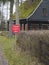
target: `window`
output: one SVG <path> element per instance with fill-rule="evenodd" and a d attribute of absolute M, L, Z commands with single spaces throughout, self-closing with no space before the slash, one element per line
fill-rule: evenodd
<path fill-rule="evenodd" d="M 47 9 L 45 8 L 42 9 L 42 14 L 43 16 L 47 16 Z"/>

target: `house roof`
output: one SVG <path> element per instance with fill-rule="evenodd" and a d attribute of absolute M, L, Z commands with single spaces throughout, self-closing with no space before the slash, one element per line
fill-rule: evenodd
<path fill-rule="evenodd" d="M 31 15 L 27 17 L 27 19 L 31 17 L 35 12 L 40 5 L 43 1 L 44 0 L 41 0 L 38 5 L 35 9 L 32 14 L 29 14 Z"/>

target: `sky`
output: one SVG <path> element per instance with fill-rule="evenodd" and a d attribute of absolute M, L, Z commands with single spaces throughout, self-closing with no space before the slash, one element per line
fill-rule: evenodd
<path fill-rule="evenodd" d="M 9 12 L 10 14 L 10 3 L 9 2 L 5 4 L 3 8 L 3 14 L 6 20 L 8 20 L 10 15 Z M 8 5 L 7 6 L 7 4 L 8 4 Z M 8 8 L 7 9 L 7 7 L 8 7 Z"/>
<path fill-rule="evenodd" d="M 3 8 L 4 19 L 7 20 L 9 19 L 10 13 L 10 3 L 9 2 L 5 4 Z M 13 7 L 13 14 L 15 11 L 15 4 Z M 8 11 L 7 9 L 8 6 Z M 24 1 L 26 0 L 22 0 Z M 20 1 L 21 3 L 21 0 Z M 7 4 L 8 4 L 8 5 L 7 6 Z"/>

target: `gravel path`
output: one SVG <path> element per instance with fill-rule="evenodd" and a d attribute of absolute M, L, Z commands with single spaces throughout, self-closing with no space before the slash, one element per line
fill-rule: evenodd
<path fill-rule="evenodd" d="M 8 65 L 8 62 L 3 52 L 2 47 L 1 45 L 0 48 L 0 65 Z"/>

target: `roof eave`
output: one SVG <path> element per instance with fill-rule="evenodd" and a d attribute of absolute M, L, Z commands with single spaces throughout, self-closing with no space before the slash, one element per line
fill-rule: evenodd
<path fill-rule="evenodd" d="M 40 2 L 31 15 L 27 17 L 27 19 L 31 17 L 35 12 L 40 5 L 43 1 L 43 0 L 40 1 Z"/>

